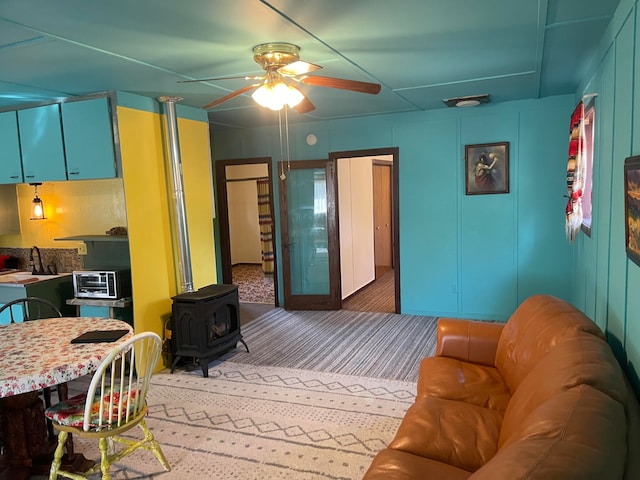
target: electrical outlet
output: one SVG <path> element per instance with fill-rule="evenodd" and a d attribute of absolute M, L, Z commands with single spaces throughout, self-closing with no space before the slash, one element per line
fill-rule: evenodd
<path fill-rule="evenodd" d="M 87 255 L 87 247 L 86 243 L 82 243 L 78 246 L 77 251 L 79 255 Z"/>

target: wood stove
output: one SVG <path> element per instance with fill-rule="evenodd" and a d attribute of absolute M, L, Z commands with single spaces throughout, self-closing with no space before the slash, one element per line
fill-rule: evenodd
<path fill-rule="evenodd" d="M 236 346 L 237 342 L 241 342 L 249 353 L 248 347 L 243 339 L 240 328 L 238 288 L 236 285 L 211 285 L 192 292 L 183 293 L 172 297 L 172 337 L 174 352 L 174 358 L 171 368 L 172 373 L 181 357 L 192 357 L 197 358 L 202 370 L 204 377 L 208 377 L 208 364 L 220 353 Z"/>

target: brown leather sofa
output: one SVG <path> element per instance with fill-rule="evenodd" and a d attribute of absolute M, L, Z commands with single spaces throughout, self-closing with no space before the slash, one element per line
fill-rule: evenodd
<path fill-rule="evenodd" d="M 535 480 L 574 479 L 578 480 L 640 479 L 640 420 L 638 402 L 599 327 L 570 304 L 551 296 L 537 295 L 523 302 L 506 324 L 450 319 L 439 319 L 436 355 L 422 360 L 415 403 L 408 409 L 393 441 L 375 457 L 364 478 L 368 480 L 421 479 L 454 480 Z"/>

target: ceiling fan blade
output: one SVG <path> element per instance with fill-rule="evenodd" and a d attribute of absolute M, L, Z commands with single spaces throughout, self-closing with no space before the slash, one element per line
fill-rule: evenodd
<path fill-rule="evenodd" d="M 241 88 L 233 92 L 210 103 L 202 107 L 202 109 L 209 109 L 217 106 L 233 98 L 251 90 L 255 88 L 261 84 L 253 84 Z"/>
<path fill-rule="evenodd" d="M 380 84 L 365 82 L 313 75 L 300 78 L 301 83 L 308 85 L 332 88 L 347 90 L 363 93 L 372 94 L 378 94 L 382 88 Z"/>
<path fill-rule="evenodd" d="M 307 113 L 316 109 L 315 105 L 309 100 L 307 96 L 304 96 L 303 100 L 299 103 L 293 108 L 296 111 L 301 114 Z"/>
<path fill-rule="evenodd" d="M 236 79 L 253 80 L 261 80 L 265 78 L 264 76 L 231 76 L 227 77 L 216 77 L 200 79 L 188 80 L 178 80 L 177 83 L 191 83 L 211 81 L 224 80 Z"/>
<path fill-rule="evenodd" d="M 298 60 L 287 65 L 282 66 L 277 69 L 278 73 L 283 75 L 292 76 L 304 74 L 319 70 L 323 68 L 318 65 L 303 61 Z"/>

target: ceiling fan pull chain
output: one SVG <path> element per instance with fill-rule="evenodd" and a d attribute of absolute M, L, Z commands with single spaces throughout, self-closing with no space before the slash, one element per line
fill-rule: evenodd
<path fill-rule="evenodd" d="M 281 110 L 278 110 L 278 120 L 279 130 L 280 152 L 280 160 L 281 170 L 280 179 L 283 181 L 287 178 L 284 169 L 284 154 L 283 139 L 282 116 Z"/>
<path fill-rule="evenodd" d="M 291 167 L 290 166 L 290 152 L 289 133 L 288 112 L 289 107 L 285 104 L 284 108 L 285 112 L 285 118 L 286 138 L 287 160 L 287 171 L 290 171 Z"/>

